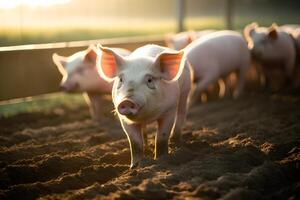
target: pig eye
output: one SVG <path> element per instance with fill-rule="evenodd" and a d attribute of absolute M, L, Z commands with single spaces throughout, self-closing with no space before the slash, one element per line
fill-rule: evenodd
<path fill-rule="evenodd" d="M 118 83 L 117 89 L 121 88 L 122 85 L 124 81 L 124 77 L 121 75 L 117 78 L 119 78 Z"/>
<path fill-rule="evenodd" d="M 151 89 L 155 89 L 155 78 L 154 77 L 150 75 L 146 75 L 145 79 L 146 77 L 146 82 L 147 86 Z"/>

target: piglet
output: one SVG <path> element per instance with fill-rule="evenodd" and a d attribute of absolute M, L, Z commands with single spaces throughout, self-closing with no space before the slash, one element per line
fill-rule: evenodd
<path fill-rule="evenodd" d="M 190 92 L 192 80 L 190 68 L 184 57 L 183 51 L 176 51 L 156 45 L 148 45 L 138 48 L 127 57 L 122 56 L 112 49 L 100 46 L 102 53 L 98 63 L 101 77 L 109 81 L 113 81 L 112 97 L 114 105 L 124 131 L 129 141 L 131 152 L 131 168 L 135 167 L 143 157 L 143 132 L 146 125 L 155 121 L 158 123 L 158 129 L 155 140 L 155 159 L 160 156 L 168 153 L 168 145 L 169 137 L 172 136 L 177 139 L 180 137 L 181 128 L 184 122 L 186 116 L 189 92 Z"/>
<path fill-rule="evenodd" d="M 203 91 L 207 90 L 210 84 L 217 82 L 220 78 L 221 80 L 231 73 L 237 71 L 239 76 L 238 80 L 236 93 L 234 94 L 236 98 L 242 93 L 244 85 L 246 72 L 250 64 L 250 53 L 247 46 L 246 42 L 243 38 L 241 34 L 233 31 L 219 31 L 202 37 L 194 41 L 185 48 L 184 50 L 188 61 L 191 65 L 194 71 L 194 78 L 196 85 L 193 100 L 193 104 L 197 103 L 198 98 Z M 225 86 L 224 92 L 227 96 L 229 92 L 229 82 L 225 81 Z"/>
<path fill-rule="evenodd" d="M 96 65 L 96 61 L 99 53 L 92 44 L 88 49 L 78 52 L 68 57 L 59 56 L 58 54 L 54 53 L 52 57 L 55 64 L 60 72 L 63 76 L 60 86 L 61 90 L 68 93 L 84 93 L 85 98 L 90 108 L 90 112 L 93 120 L 97 122 L 101 121 L 102 113 L 102 106 L 103 108 L 101 97 L 104 94 L 111 94 L 112 84 L 100 77 Z M 125 56 L 130 54 L 129 50 L 124 49 L 120 49 L 116 48 L 115 51 Z"/>
<path fill-rule="evenodd" d="M 294 68 L 296 56 L 296 52 L 295 45 L 292 38 L 288 32 L 278 28 L 275 24 L 269 27 L 259 27 L 257 23 L 253 23 L 246 26 L 244 30 L 244 35 L 248 42 L 249 49 L 251 50 L 252 56 L 255 62 L 257 62 L 265 77 L 265 83 L 271 90 L 276 91 L 282 88 L 288 80 L 291 80 Z"/>

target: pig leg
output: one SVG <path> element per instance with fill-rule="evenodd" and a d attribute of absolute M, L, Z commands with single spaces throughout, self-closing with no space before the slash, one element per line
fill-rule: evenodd
<path fill-rule="evenodd" d="M 167 113 L 161 118 L 158 121 L 158 131 L 156 135 L 155 142 L 155 159 L 163 155 L 168 154 L 168 141 L 172 131 L 173 130 L 176 118 L 176 109 L 173 109 L 173 110 Z"/>
<path fill-rule="evenodd" d="M 129 142 L 131 154 L 131 164 L 130 168 L 133 168 L 137 166 L 139 162 L 143 157 L 143 145 L 142 130 L 142 126 L 139 124 L 128 124 L 122 120 L 121 119 L 121 124 L 127 136 Z"/>
<path fill-rule="evenodd" d="M 146 129 L 146 125 L 142 125 L 142 133 L 143 141 L 144 145 L 143 143 L 144 148 L 144 152 L 145 150 L 148 146 L 148 139 Z"/>
<path fill-rule="evenodd" d="M 246 67 L 242 67 L 242 68 L 238 70 L 238 79 L 236 92 L 234 94 L 234 98 L 238 98 L 242 94 L 245 82 L 245 77 L 247 68 Z"/>
<path fill-rule="evenodd" d="M 219 90 L 219 98 L 221 98 L 225 97 L 228 92 L 227 90 L 228 90 L 227 80 L 226 77 L 222 79 L 220 79 L 218 80 Z"/>
<path fill-rule="evenodd" d="M 196 83 L 196 88 L 194 89 L 192 101 L 192 105 L 195 105 L 197 102 L 197 100 L 201 93 L 202 92 L 209 86 L 209 84 L 213 83 L 217 81 L 219 77 L 218 78 L 218 73 L 212 73 L 214 74 L 209 74 L 203 77 L 203 79 Z"/>
<path fill-rule="evenodd" d="M 103 104 L 103 100 L 100 94 L 88 93 L 87 92 L 88 99 L 86 99 L 87 104 L 88 103 L 90 109 L 91 117 L 92 115 L 92 120 L 96 122 L 100 122 L 103 116 L 103 108 L 102 110 Z"/>
<path fill-rule="evenodd" d="M 172 142 L 177 143 L 180 141 L 181 137 L 181 129 L 185 121 L 188 107 L 188 101 L 189 93 L 187 92 L 183 94 L 180 97 L 178 104 L 177 116 L 176 120 L 175 129 L 171 137 Z"/>

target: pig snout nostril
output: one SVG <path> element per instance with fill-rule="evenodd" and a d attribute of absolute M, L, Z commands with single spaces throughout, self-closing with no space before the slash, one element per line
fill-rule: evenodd
<path fill-rule="evenodd" d="M 123 115 L 133 115 L 137 114 L 138 110 L 138 108 L 137 104 L 136 104 L 130 100 L 126 100 L 122 101 L 119 105 L 118 108 L 117 107 L 119 113 Z"/>

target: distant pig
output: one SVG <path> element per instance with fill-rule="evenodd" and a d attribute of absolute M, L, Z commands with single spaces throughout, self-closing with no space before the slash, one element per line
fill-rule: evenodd
<path fill-rule="evenodd" d="M 295 89 L 299 89 L 300 87 L 300 25 L 292 24 L 289 24 L 281 26 L 280 25 L 280 29 L 290 34 L 294 41 L 296 52 L 296 61 L 295 67 L 293 71 L 292 80 L 293 88 Z"/>
<path fill-rule="evenodd" d="M 135 50 L 130 56 L 126 57 L 122 56 L 112 49 L 100 46 L 99 47 L 102 51 L 102 55 L 99 60 L 100 73 L 103 78 L 107 80 L 114 81 L 112 93 L 113 103 L 115 107 L 124 131 L 127 135 L 129 141 L 131 152 L 131 168 L 136 166 L 143 157 L 143 132 L 146 125 L 157 120 L 158 126 L 158 130 L 155 140 L 155 159 L 160 156 L 168 153 L 168 143 L 170 135 L 176 139 L 180 137 L 181 128 L 185 120 L 187 110 L 188 98 L 191 87 L 191 72 L 188 64 L 184 58 L 183 51 L 176 51 L 156 45 L 146 45 Z"/>
<path fill-rule="evenodd" d="M 165 42 L 168 47 L 176 50 L 180 50 L 184 48 L 188 45 L 193 41 L 206 35 L 212 33 L 216 31 L 217 30 L 209 29 L 208 30 L 198 31 L 199 32 L 191 31 L 183 32 L 173 35 L 167 35 L 165 38 Z"/>
<path fill-rule="evenodd" d="M 108 82 L 100 77 L 96 66 L 96 62 L 98 55 L 96 48 L 94 46 L 90 46 L 87 50 L 81 51 L 74 54 L 68 57 L 59 56 L 58 54 L 54 53 L 52 57 L 54 62 L 62 75 L 64 75 L 60 85 L 61 90 L 68 93 L 86 93 L 85 98 L 90 108 L 91 115 L 93 120 L 99 122 L 101 118 L 103 104 L 102 106 L 101 96 L 104 94 L 111 94 L 112 84 Z M 115 49 L 115 51 L 125 56 L 130 54 L 130 52 L 124 49 Z"/>
<path fill-rule="evenodd" d="M 291 36 L 285 31 L 280 29 L 274 24 L 268 28 L 264 27 L 258 27 L 258 23 L 253 23 L 245 27 L 244 32 L 245 37 L 248 42 L 248 46 L 251 51 L 253 58 L 255 62 L 259 63 L 263 72 L 267 86 L 276 91 L 282 88 L 288 80 L 291 80 L 294 68 L 296 58 L 296 54 L 295 45 Z"/>
<path fill-rule="evenodd" d="M 241 34 L 233 31 L 219 31 L 202 37 L 194 41 L 184 49 L 188 62 L 190 63 L 194 71 L 194 79 L 196 83 L 193 100 L 193 104 L 195 104 L 201 93 L 207 89 L 211 83 L 215 83 L 220 79 L 224 78 L 231 73 L 237 71 L 239 76 L 238 80 L 236 93 L 234 94 L 236 98 L 242 93 L 244 85 L 246 72 L 250 64 L 250 53 L 247 46 L 246 42 L 243 38 Z M 229 90 L 229 85 L 228 81 L 225 81 L 225 94 L 228 94 Z"/>

